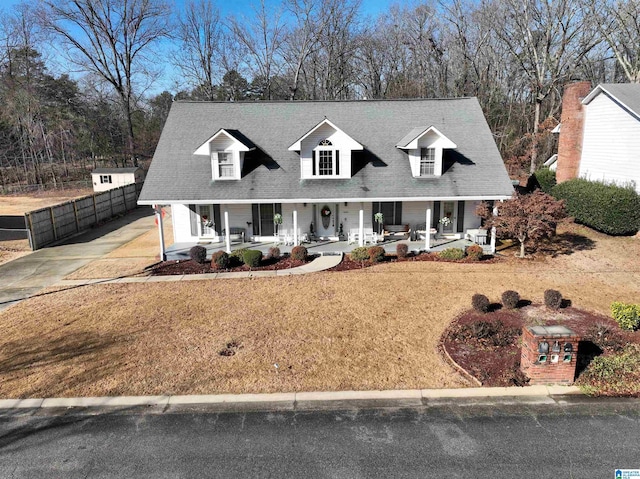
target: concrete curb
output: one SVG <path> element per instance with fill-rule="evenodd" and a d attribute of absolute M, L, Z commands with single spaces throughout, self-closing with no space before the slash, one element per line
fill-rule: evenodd
<path fill-rule="evenodd" d="M 561 404 L 553 397 L 564 398 L 570 396 L 579 397 L 583 396 L 579 388 L 575 386 L 531 386 L 522 388 L 516 387 L 406 390 L 311 392 L 253 394 L 185 395 L 132 396 L 112 397 L 95 397 L 31 399 L 8 399 L 0 400 L 0 410 L 17 409 L 80 408 L 94 408 L 150 406 L 169 407 L 169 406 L 222 405 L 229 407 L 237 407 L 291 409 L 330 408 L 362 406 L 381 407 L 401 407 L 439 405 L 445 403 L 462 405 L 469 401 L 476 404 L 488 401 L 496 403 L 511 403 L 518 401 L 552 404 Z"/>

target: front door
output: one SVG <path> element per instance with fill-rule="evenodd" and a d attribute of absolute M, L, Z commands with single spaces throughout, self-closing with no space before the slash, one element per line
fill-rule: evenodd
<path fill-rule="evenodd" d="M 317 224 L 317 236 L 322 237 L 330 237 L 335 236 L 336 232 L 335 224 L 337 212 L 337 207 L 335 203 L 322 203 L 318 205 L 319 209 L 317 215 L 318 219 Z"/>
<path fill-rule="evenodd" d="M 198 205 L 199 229 L 199 237 L 211 237 L 215 235 L 215 230 L 214 217 L 211 205 Z"/>
<path fill-rule="evenodd" d="M 443 207 L 442 218 L 446 217 L 450 219 L 448 223 L 443 223 L 443 228 L 442 230 L 444 234 L 452 234 L 456 229 L 455 202 L 451 201 L 443 201 Z"/>

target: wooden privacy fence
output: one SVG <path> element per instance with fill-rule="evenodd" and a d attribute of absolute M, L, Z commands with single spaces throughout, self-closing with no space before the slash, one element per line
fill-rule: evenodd
<path fill-rule="evenodd" d="M 30 233 L 30 246 L 34 251 L 50 244 L 88 229 L 117 215 L 133 209 L 137 206 L 137 200 L 142 187 L 142 183 L 135 183 L 76 199 L 56 205 L 25 213 L 25 223 Z"/>

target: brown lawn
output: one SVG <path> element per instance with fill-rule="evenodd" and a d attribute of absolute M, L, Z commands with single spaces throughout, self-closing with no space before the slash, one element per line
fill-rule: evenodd
<path fill-rule="evenodd" d="M 21 215 L 27 212 L 54 205 L 68 201 L 75 198 L 88 195 L 93 193 L 92 188 L 81 188 L 83 189 L 59 190 L 55 190 L 40 192 L 36 192 L 26 195 L 4 195 L 0 196 L 0 215 Z"/>
<path fill-rule="evenodd" d="M 3 332 L 0 353 L 0 397 L 84 396 L 134 394 L 172 394 L 463 387 L 468 385 L 437 353 L 438 340 L 449 322 L 469 306 L 472 293 L 484 293 L 496 302 L 504 289 L 517 289 L 523 298 L 541 302 L 544 289 L 556 288 L 577 307 L 607 314 L 611 301 L 637 302 L 640 293 L 640 241 L 633 238 L 611 238 L 580 227 L 570 227 L 553 247 L 557 257 L 522 261 L 511 258 L 492 264 L 460 264 L 436 262 L 395 263 L 344 273 L 325 272 L 302 277 L 99 285 L 73 289 L 25 301 L 0 313 Z M 227 357 L 218 354 L 231 340 L 240 343 L 235 355 Z M 565 255 L 567 247 L 579 250 Z"/>

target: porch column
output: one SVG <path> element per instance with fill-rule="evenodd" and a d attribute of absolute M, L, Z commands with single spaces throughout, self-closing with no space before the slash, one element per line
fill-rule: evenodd
<path fill-rule="evenodd" d="M 426 212 L 425 239 L 425 247 L 426 251 L 430 251 L 431 228 L 432 218 L 432 212 L 431 208 L 427 208 Z"/>
<path fill-rule="evenodd" d="M 496 250 L 496 227 L 492 227 L 491 229 L 491 233 L 490 246 L 491 254 L 495 254 Z M 498 216 L 498 209 L 495 205 L 492 212 L 494 216 Z"/>
<path fill-rule="evenodd" d="M 299 245 L 298 231 L 297 212 L 297 207 L 294 207 L 293 214 L 293 230 L 294 228 L 293 237 L 293 242 L 295 246 Z"/>
<path fill-rule="evenodd" d="M 160 245 L 160 261 L 166 261 L 166 254 L 164 238 L 163 222 L 162 211 L 162 205 L 154 205 L 154 210 L 156 217 L 156 222 L 158 226 Z"/>
<path fill-rule="evenodd" d="M 226 247 L 226 251 L 229 255 L 231 252 L 230 231 L 228 210 L 225 207 L 224 214 L 225 236 Z"/>
<path fill-rule="evenodd" d="M 361 204 L 359 212 L 359 239 L 358 243 L 360 247 L 364 246 L 364 207 L 362 203 Z"/>

